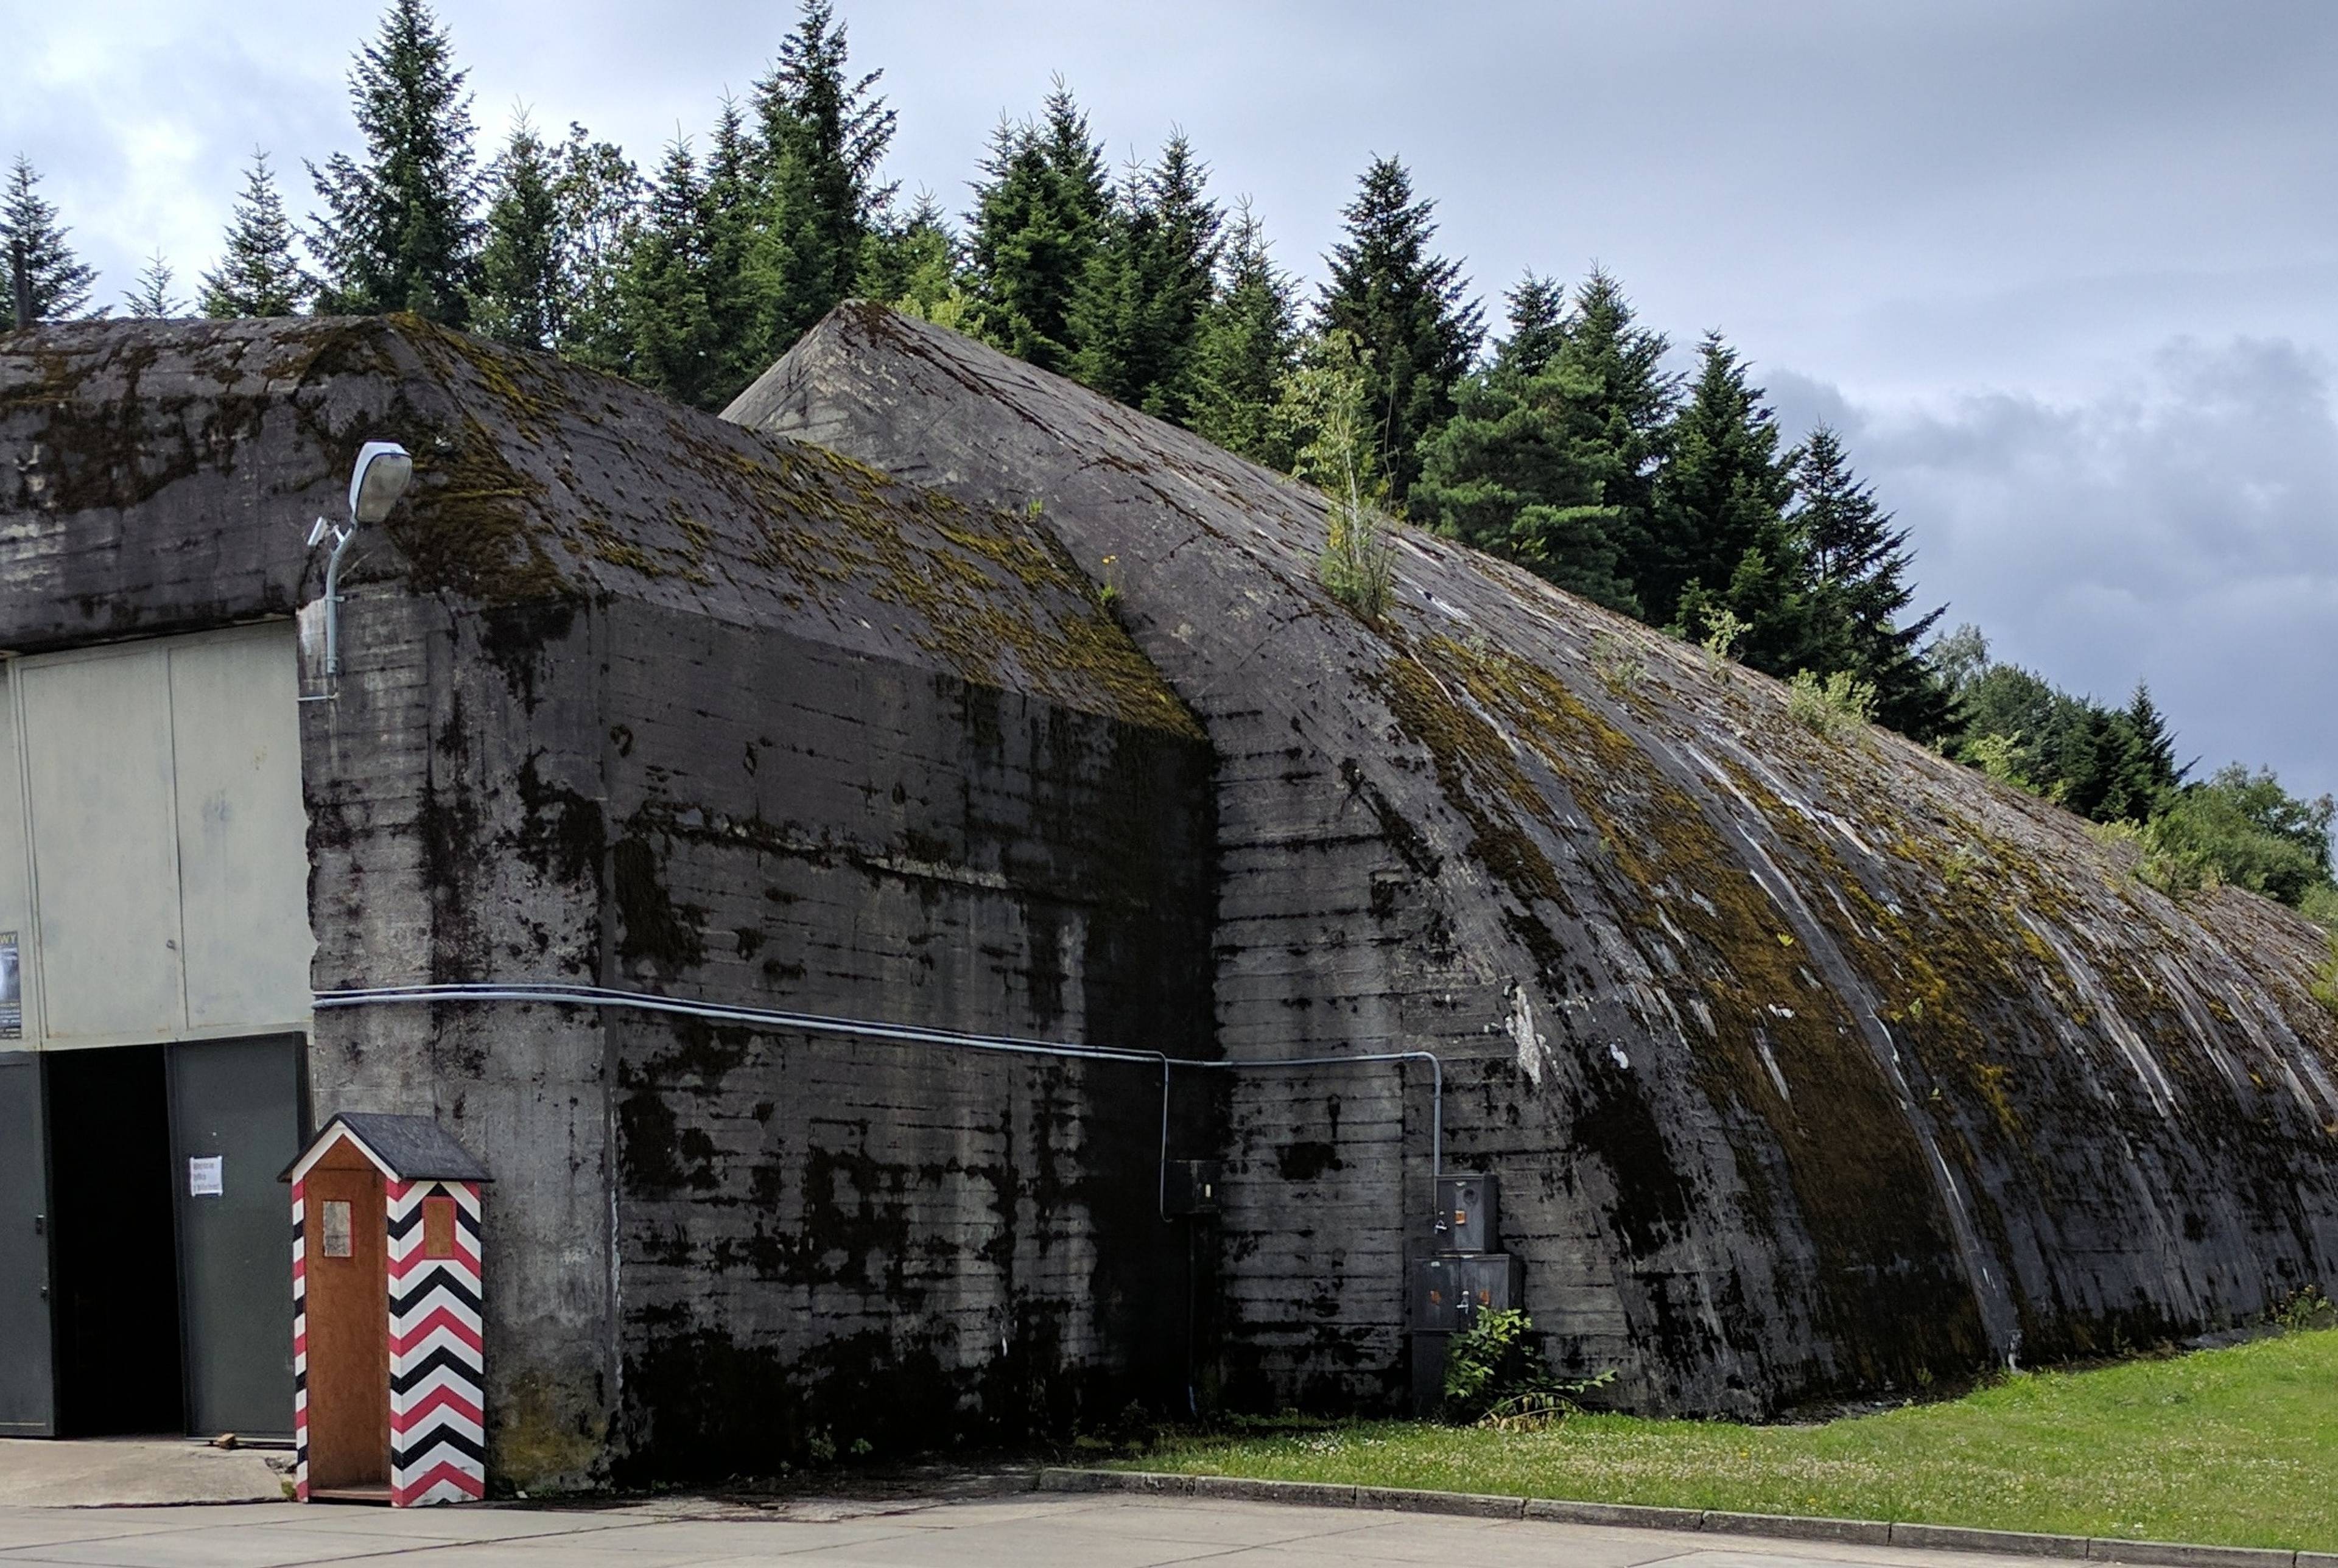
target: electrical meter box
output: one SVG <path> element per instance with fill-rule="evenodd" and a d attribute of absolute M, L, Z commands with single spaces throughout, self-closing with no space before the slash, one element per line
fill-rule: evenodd
<path fill-rule="evenodd" d="M 1410 1327 L 1418 1333 L 1451 1333 L 1468 1328 L 1479 1311 L 1513 1309 L 1521 1306 L 1521 1270 L 1518 1259 L 1503 1253 L 1440 1254 L 1420 1259 L 1416 1265 Z"/>
<path fill-rule="evenodd" d="M 1437 1200 L 1436 1250 L 1444 1252 L 1488 1252 L 1496 1250 L 1498 1229 L 1498 1179 L 1490 1173 L 1441 1175 L 1435 1179 Z"/>
<path fill-rule="evenodd" d="M 1223 1181 L 1223 1163 L 1215 1160 L 1170 1160 L 1163 1171 L 1162 1210 L 1164 1217 L 1214 1215 L 1220 1210 L 1219 1192 Z"/>

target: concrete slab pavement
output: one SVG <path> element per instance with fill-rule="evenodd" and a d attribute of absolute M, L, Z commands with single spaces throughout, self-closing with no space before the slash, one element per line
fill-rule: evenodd
<path fill-rule="evenodd" d="M 792 1499 L 768 1506 L 683 1499 L 599 1508 L 480 1506 L 405 1512 L 326 1504 L 64 1511 L 0 1508 L 0 1563 L 84 1564 L 102 1568 L 290 1568 L 360 1561 L 462 1568 L 713 1568 L 787 1561 L 805 1568 L 1163 1568 L 1204 1563 L 1214 1568 L 1330 1568 L 1418 1563 L 1431 1568 L 2035 1568 L 2035 1559 L 1821 1543 L 1766 1541 L 1513 1519 L 1498 1520 L 1195 1498 L 1024 1494 L 945 1502 Z"/>
<path fill-rule="evenodd" d="M 62 1442 L 42 1439 L 0 1439 L 0 1506 L 99 1506 L 282 1501 L 292 1457 L 290 1452 L 241 1448 L 227 1451 L 179 1438 L 120 1438 Z"/>

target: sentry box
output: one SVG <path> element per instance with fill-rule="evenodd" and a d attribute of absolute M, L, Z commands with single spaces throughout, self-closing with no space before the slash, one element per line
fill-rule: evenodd
<path fill-rule="evenodd" d="M 296 1491 L 300 1500 L 366 1501 L 408 1506 L 479 1499 L 486 1492 L 480 1200 L 487 1172 L 449 1133 L 427 1117 L 346 1112 L 334 1116 L 290 1169 L 293 1259 Z"/>

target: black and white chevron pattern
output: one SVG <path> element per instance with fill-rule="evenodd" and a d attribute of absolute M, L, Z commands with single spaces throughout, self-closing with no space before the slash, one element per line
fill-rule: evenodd
<path fill-rule="evenodd" d="M 483 1288 L 480 1262 L 480 1188 L 475 1183 L 439 1181 L 387 1183 L 389 1318 L 391 1493 L 393 1504 L 404 1506 L 480 1499 L 485 1490 Z M 452 1204 L 452 1255 L 430 1258 L 425 1246 L 426 1206 L 435 1200 Z"/>

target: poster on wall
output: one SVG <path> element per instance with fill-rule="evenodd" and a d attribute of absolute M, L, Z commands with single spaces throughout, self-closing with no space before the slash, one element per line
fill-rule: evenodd
<path fill-rule="evenodd" d="M 22 1039 L 22 1017 L 17 933 L 0 931 L 0 1039 Z"/>

